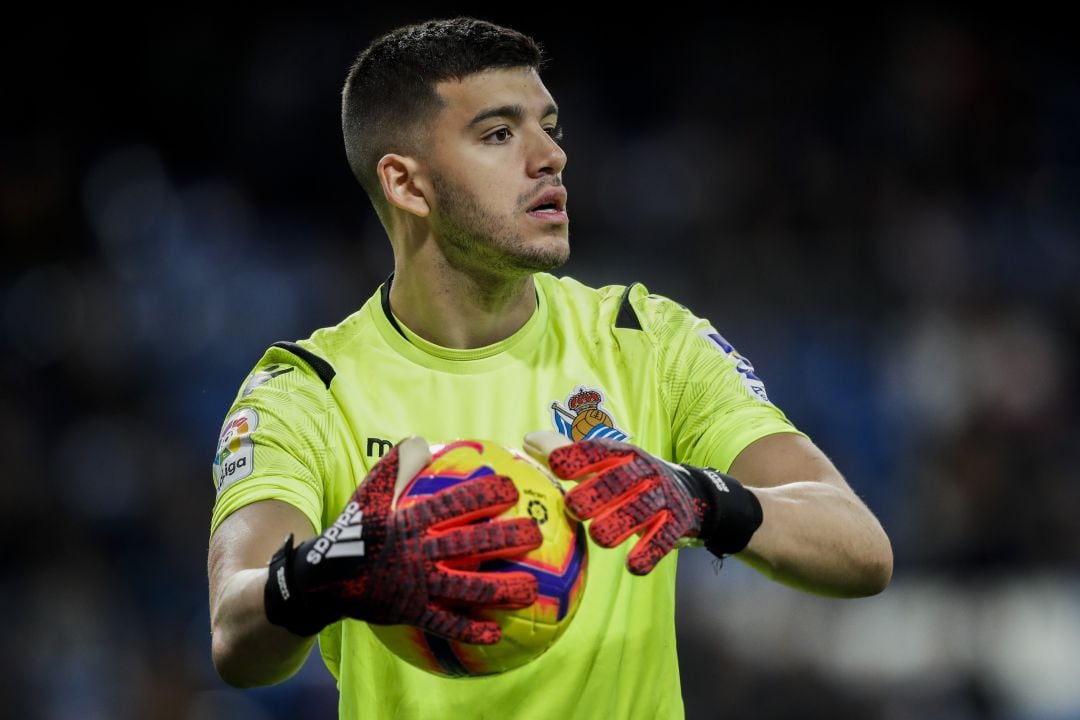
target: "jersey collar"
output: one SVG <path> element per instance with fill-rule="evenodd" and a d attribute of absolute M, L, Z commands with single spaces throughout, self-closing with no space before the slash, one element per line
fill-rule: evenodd
<path fill-rule="evenodd" d="M 393 277 L 392 272 L 379 289 L 379 308 L 372 307 L 372 316 L 384 339 L 395 351 L 413 361 L 430 368 L 459 373 L 479 372 L 488 371 L 509 362 L 532 350 L 543 337 L 548 319 L 548 307 L 540 272 L 533 275 L 537 304 L 536 309 L 527 322 L 510 336 L 497 343 L 477 348 L 464 349 L 448 348 L 437 345 L 422 338 L 408 328 L 395 317 L 390 306 L 389 295 Z"/>

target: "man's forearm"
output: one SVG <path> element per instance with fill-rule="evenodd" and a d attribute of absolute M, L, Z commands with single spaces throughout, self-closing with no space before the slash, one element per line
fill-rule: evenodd
<path fill-rule="evenodd" d="M 267 621 L 264 604 L 264 592 L 268 572 L 266 567 L 236 571 L 225 583 L 218 597 L 212 604 L 212 649 L 215 666 L 223 679 L 232 686 L 247 687 L 275 684 L 291 676 L 300 668 L 311 649 L 315 637 L 300 637 Z"/>
<path fill-rule="evenodd" d="M 818 481 L 803 481 L 765 488 L 752 488 L 762 505 L 764 522 L 738 557 L 773 579 L 798 588 L 819 594 L 843 597 L 860 597 L 881 592 L 889 582 L 892 572 L 892 551 L 888 538 L 876 518 L 852 492 L 832 484 Z"/>

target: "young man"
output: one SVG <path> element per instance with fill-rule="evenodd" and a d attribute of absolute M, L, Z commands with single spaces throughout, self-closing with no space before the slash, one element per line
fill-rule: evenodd
<path fill-rule="evenodd" d="M 238 686 L 279 683 L 304 662 L 317 633 L 322 654 L 339 682 L 342 717 L 680 718 L 682 710 L 674 631 L 675 544 L 702 544 L 718 555 L 737 555 L 774 579 L 818 593 L 852 597 L 880 592 L 891 577 L 891 547 L 879 524 L 827 458 L 770 403 L 752 367 L 707 322 L 639 285 L 594 289 L 546 274 L 568 258 L 566 157 L 559 144 L 558 108 L 539 77 L 541 49 L 521 33 L 464 17 L 397 29 L 372 43 L 351 68 L 343 95 L 343 127 L 349 160 L 394 246 L 395 272 L 357 313 L 299 343 L 276 343 L 247 378 L 221 433 L 209 561 L 213 656 L 221 677 Z M 516 490 L 497 477 L 458 486 L 452 494 L 401 511 L 394 506 L 395 487 L 428 461 L 426 439 L 483 438 L 514 446 L 524 442 L 560 476 L 580 481 L 568 494 L 568 507 L 588 521 L 591 546 L 587 587 L 578 615 L 563 638 L 538 660 L 506 674 L 467 681 L 431 676 L 396 659 L 375 638 L 368 623 L 409 623 L 442 636 L 482 644 L 498 640 L 498 627 L 479 621 L 462 607 L 524 606 L 535 598 L 535 582 L 525 576 L 456 573 L 445 560 L 522 552 L 540 542 L 531 520 L 471 525 L 438 542 L 431 525 L 494 514 L 516 499 Z"/>

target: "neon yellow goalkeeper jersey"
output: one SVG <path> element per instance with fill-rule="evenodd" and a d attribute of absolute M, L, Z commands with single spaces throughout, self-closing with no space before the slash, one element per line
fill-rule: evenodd
<path fill-rule="evenodd" d="M 797 431 L 769 400 L 755 370 L 709 323 L 669 299 L 649 294 L 640 284 L 592 289 L 572 279 L 536 274 L 537 311 L 516 333 L 495 345 L 469 350 L 446 349 L 424 341 L 396 321 L 390 310 L 386 284 L 349 318 L 298 343 L 279 343 L 268 350 L 240 390 L 223 428 L 213 471 L 218 493 L 212 517 L 212 531 L 233 511 L 256 500 L 279 499 L 300 508 L 318 532 L 333 521 L 373 464 L 398 440 L 417 433 L 436 443 L 459 438 L 487 439 L 519 448 L 526 432 L 552 428 L 575 440 L 590 436 L 624 439 L 659 457 L 726 471 L 738 453 L 754 440 L 770 434 Z M 611 550 L 590 543 L 586 587 L 576 618 L 556 644 L 536 661 L 504 674 L 477 678 L 442 678 L 411 667 L 384 649 L 364 622 L 348 619 L 328 627 L 318 638 L 322 655 L 338 682 L 342 718 L 525 718 L 530 719 L 683 718 L 674 626 L 676 553 L 669 554 L 648 577 L 634 577 L 624 568 L 631 541 Z"/>

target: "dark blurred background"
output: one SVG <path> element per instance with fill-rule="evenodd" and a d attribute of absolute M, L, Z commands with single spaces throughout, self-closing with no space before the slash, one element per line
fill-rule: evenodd
<path fill-rule="evenodd" d="M 717 573 L 707 553 L 687 552 L 680 557 L 679 624 L 685 702 L 689 718 L 1013 718 L 1051 720 L 1080 717 L 1080 405 L 1076 402 L 1080 332 L 1080 71 L 1074 31 L 1060 19 L 921 11 L 751 18 L 673 8 L 585 22 L 582 8 L 543 6 L 496 11 L 411 5 L 408 10 L 252 10 L 32 13 L 8 18 L 3 47 L 3 132 L 0 136 L 0 440 L 5 466 L 0 502 L 5 552 L 0 568 L 0 715 L 15 718 L 307 719 L 334 716 L 337 693 L 317 657 L 293 680 L 276 688 L 235 692 L 217 678 L 210 661 L 205 561 L 216 434 L 237 388 L 268 343 L 306 336 L 356 310 L 392 268 L 388 242 L 346 164 L 339 128 L 339 91 L 351 59 L 375 36 L 399 24 L 462 13 L 507 24 L 537 37 L 553 57 L 544 77 L 566 129 L 573 257 L 564 271 L 592 284 L 638 280 L 705 316 L 755 364 L 775 402 L 831 456 L 884 523 L 894 543 L 897 574 L 886 594 L 857 602 L 818 599 L 769 583 L 732 560 Z"/>

